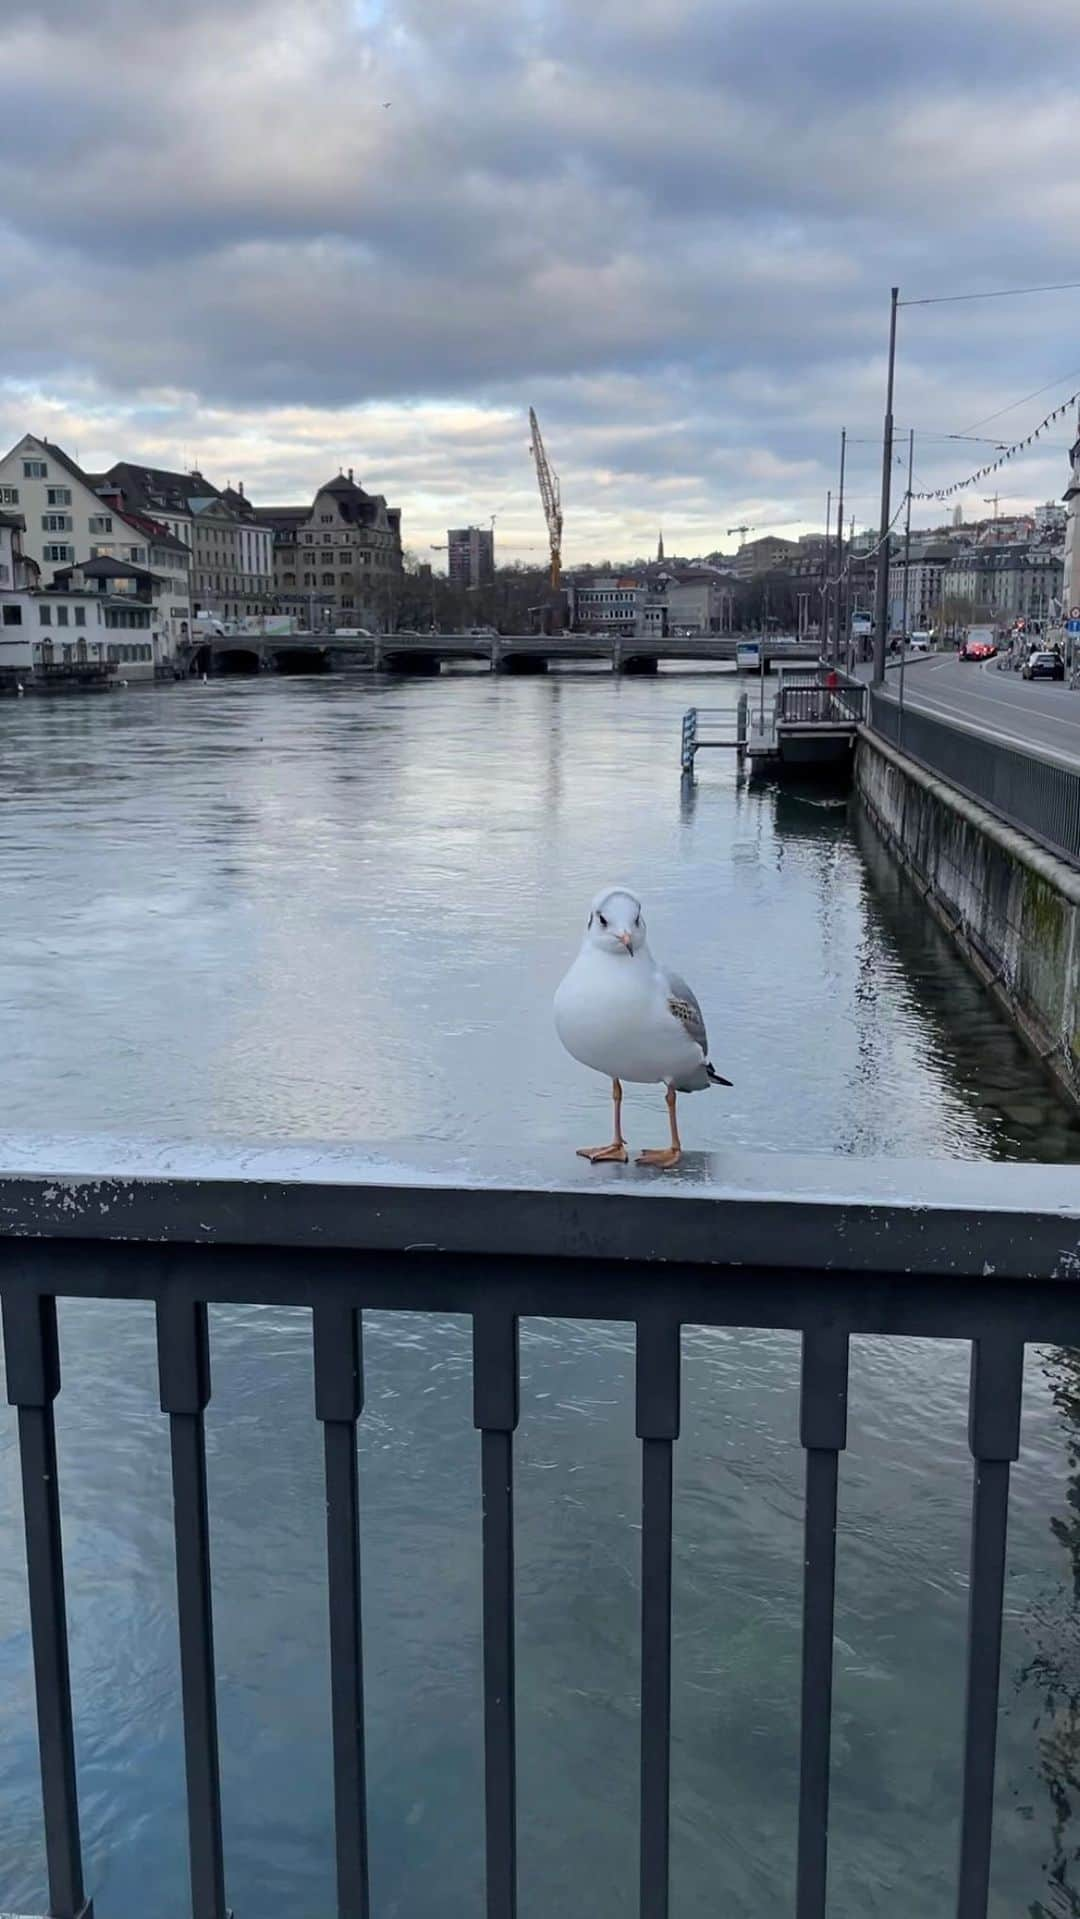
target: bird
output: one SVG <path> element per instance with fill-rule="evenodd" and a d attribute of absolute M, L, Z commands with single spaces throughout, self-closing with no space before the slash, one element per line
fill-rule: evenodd
<path fill-rule="evenodd" d="M 601 889 L 591 903 L 580 951 L 555 993 L 554 1018 L 558 1038 L 574 1059 L 611 1079 L 614 1111 L 614 1136 L 610 1145 L 577 1149 L 590 1162 L 627 1163 L 628 1153 L 621 1126 L 622 1082 L 665 1084 L 671 1145 L 641 1152 L 636 1163 L 667 1168 L 677 1167 L 682 1153 L 676 1110 L 677 1094 L 733 1084 L 711 1065 L 703 1013 L 694 992 L 680 976 L 656 962 L 649 948 L 641 901 L 628 887 L 618 884 Z"/>

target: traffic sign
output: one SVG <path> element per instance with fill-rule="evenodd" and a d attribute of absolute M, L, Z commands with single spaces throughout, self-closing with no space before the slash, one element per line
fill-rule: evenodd
<path fill-rule="evenodd" d="M 1071 635 L 1080 635 L 1080 617 L 1071 617 L 1066 623 L 1066 632 Z"/>

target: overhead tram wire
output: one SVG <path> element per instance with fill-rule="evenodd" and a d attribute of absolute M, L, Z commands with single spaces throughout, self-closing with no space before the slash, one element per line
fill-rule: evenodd
<path fill-rule="evenodd" d="M 1075 282 L 1055 283 L 1025 287 L 963 293 L 941 296 L 929 296 L 910 299 L 898 299 L 897 307 L 921 306 L 956 303 L 986 299 L 992 299 L 1080 289 L 1080 281 Z"/>
<path fill-rule="evenodd" d="M 1025 451 L 1040 438 L 1045 430 L 1080 401 L 1080 388 L 1048 414 L 1030 434 L 1003 448 L 998 458 L 988 463 L 963 479 L 944 486 L 920 492 L 917 497 L 926 499 L 931 498 L 943 501 L 969 489 L 997 471 L 1018 454 Z"/>
<path fill-rule="evenodd" d="M 972 428 L 990 423 L 1004 414 L 1041 396 L 1073 378 L 1080 377 L 1080 367 L 1068 371 L 1050 382 L 982 419 L 972 423 Z M 968 430 L 963 433 L 947 437 L 963 438 L 974 437 Z"/>

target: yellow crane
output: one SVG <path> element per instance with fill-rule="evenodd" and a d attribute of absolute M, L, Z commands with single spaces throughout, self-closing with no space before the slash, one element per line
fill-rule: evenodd
<path fill-rule="evenodd" d="M 546 455 L 535 410 L 530 407 L 529 414 L 531 437 L 531 452 L 534 460 L 543 509 L 548 529 L 551 557 L 551 585 L 553 592 L 557 592 L 560 586 L 563 521 L 559 480 Z"/>

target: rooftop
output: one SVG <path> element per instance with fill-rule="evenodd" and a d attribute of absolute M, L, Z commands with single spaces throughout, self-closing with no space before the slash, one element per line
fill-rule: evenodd
<path fill-rule="evenodd" d="M 142 585 L 155 585 L 163 583 L 160 576 L 132 562 L 118 560 L 108 556 L 100 556 L 94 559 L 80 562 L 75 565 L 58 570 L 55 576 L 56 581 L 69 580 L 74 573 L 79 573 L 85 578 L 94 580 L 131 579 Z"/>

